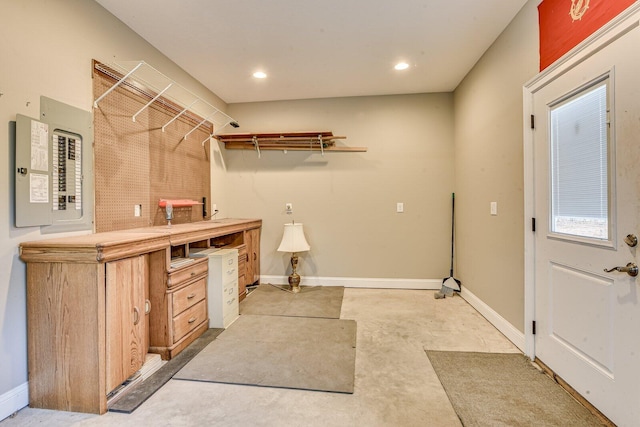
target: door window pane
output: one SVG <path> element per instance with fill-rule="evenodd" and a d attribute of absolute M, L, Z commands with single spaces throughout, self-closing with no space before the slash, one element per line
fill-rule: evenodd
<path fill-rule="evenodd" d="M 589 88 L 551 108 L 551 232 L 605 240 L 609 239 L 608 143 L 607 102 L 607 81 Z"/>

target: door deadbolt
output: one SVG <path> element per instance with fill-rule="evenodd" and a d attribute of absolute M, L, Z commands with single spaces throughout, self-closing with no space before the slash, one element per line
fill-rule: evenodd
<path fill-rule="evenodd" d="M 633 234 L 629 234 L 624 238 L 624 242 L 630 247 L 634 247 L 638 244 L 638 240 L 636 236 Z"/>
<path fill-rule="evenodd" d="M 628 273 L 627 274 L 630 276 L 635 277 L 638 275 L 638 266 L 634 263 L 630 262 L 624 267 L 620 267 L 620 266 L 609 269 L 605 268 L 604 271 L 608 273 L 615 271 Z"/>

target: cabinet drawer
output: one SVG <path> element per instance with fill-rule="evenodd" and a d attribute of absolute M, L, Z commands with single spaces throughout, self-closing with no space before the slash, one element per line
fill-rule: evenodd
<path fill-rule="evenodd" d="M 204 299 L 206 295 L 206 276 L 190 285 L 177 291 L 172 294 L 172 310 L 173 316 L 175 316 Z"/>
<path fill-rule="evenodd" d="M 246 261 L 246 254 L 238 258 L 238 269 L 239 275 L 243 275 L 245 274 L 247 262 Z"/>
<path fill-rule="evenodd" d="M 237 257 L 233 254 L 229 254 L 228 256 L 224 256 L 222 260 L 222 281 L 225 285 L 234 281 L 237 281 L 239 273 L 238 272 L 238 264 Z"/>
<path fill-rule="evenodd" d="M 246 267 L 248 258 L 246 245 L 242 245 L 242 246 L 238 248 L 238 268 L 239 276 L 244 274 Z"/>
<path fill-rule="evenodd" d="M 207 319 L 206 301 L 202 300 L 188 309 L 173 318 L 174 343 L 177 342 Z"/>
<path fill-rule="evenodd" d="M 238 256 L 239 262 L 242 261 L 246 261 L 247 259 L 247 249 L 246 245 L 241 245 L 237 247 L 238 251 Z"/>
<path fill-rule="evenodd" d="M 231 299 L 233 297 L 237 297 L 238 295 L 238 281 L 237 279 L 225 285 L 224 284 L 223 295 L 223 301 L 227 301 Z"/>
<path fill-rule="evenodd" d="M 207 258 L 201 258 L 203 259 L 198 259 L 194 262 L 182 268 L 169 271 L 168 276 L 167 287 L 173 287 L 198 276 L 207 273 L 208 269 Z"/>

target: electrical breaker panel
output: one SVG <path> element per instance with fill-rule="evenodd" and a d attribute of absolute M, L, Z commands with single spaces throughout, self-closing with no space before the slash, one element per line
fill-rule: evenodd
<path fill-rule="evenodd" d="M 17 115 L 15 145 L 16 151 L 15 212 L 16 227 L 43 226 L 42 232 L 46 233 L 90 229 L 93 229 L 93 155 L 92 150 L 93 138 L 91 113 L 61 103 L 45 97 L 41 97 L 41 113 L 38 119 Z"/>

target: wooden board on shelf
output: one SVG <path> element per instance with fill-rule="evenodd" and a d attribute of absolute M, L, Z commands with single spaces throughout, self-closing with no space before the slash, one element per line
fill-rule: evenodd
<path fill-rule="evenodd" d="M 264 150 L 277 150 L 342 152 L 367 152 L 367 147 L 357 147 L 337 146 L 334 140 L 341 139 L 346 139 L 346 136 L 336 136 L 330 131 L 318 131 L 316 132 L 291 132 L 269 133 L 238 133 L 217 135 L 216 138 L 225 144 L 225 149 Z"/>
<path fill-rule="evenodd" d="M 347 137 L 334 136 L 332 131 L 305 131 L 303 132 L 283 132 L 261 133 L 229 133 L 216 135 L 216 138 L 223 142 L 230 141 L 247 141 L 251 142 L 253 138 L 273 140 L 296 139 L 300 139 L 309 140 L 311 137 L 317 140 L 319 136 L 328 139 L 343 139 Z"/>
<path fill-rule="evenodd" d="M 322 151 L 318 145 L 300 144 L 281 143 L 279 144 L 260 144 L 258 149 L 266 151 L 280 150 L 301 151 Z M 323 152 L 367 152 L 367 147 L 358 147 L 338 146 L 333 145 L 324 147 Z M 256 149 L 253 144 L 243 143 L 228 143 L 224 145 L 226 149 L 231 149 L 254 150 Z"/>

